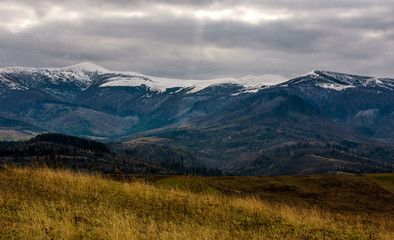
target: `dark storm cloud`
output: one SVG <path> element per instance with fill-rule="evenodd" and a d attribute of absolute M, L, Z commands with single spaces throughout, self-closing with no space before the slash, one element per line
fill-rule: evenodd
<path fill-rule="evenodd" d="M 271 73 L 291 77 L 317 68 L 337 71 L 394 77 L 393 61 L 394 57 L 394 2 L 385 0 L 375 1 L 354 0 L 348 1 L 317 1 L 297 0 L 279 1 L 275 0 L 261 1 L 176 1 L 129 1 L 123 0 L 107 1 L 99 0 L 81 1 L 17 0 L 9 1 L 5 0 L 0 3 L 0 67 L 17 65 L 41 67 L 53 67 L 64 66 L 84 61 L 92 61 L 109 69 L 138 71 L 147 74 L 184 78 L 204 78 Z"/>

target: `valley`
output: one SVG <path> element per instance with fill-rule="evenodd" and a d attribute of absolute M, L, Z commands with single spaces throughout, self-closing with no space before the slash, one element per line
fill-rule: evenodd
<path fill-rule="evenodd" d="M 184 80 L 153 77 L 133 72 L 123 72 L 111 71 L 90 62 L 67 67 L 48 69 L 22 68 L 0 68 L 0 137 L 4 140 L 28 139 L 39 134 L 50 132 L 76 136 L 108 143 L 108 147 L 117 155 L 157 164 L 169 164 L 192 168 L 217 169 L 226 174 L 237 175 L 282 175 L 340 173 L 375 173 L 392 171 L 394 154 L 394 79 L 362 76 L 324 71 L 314 71 L 290 80 L 271 75 L 205 80 Z"/>

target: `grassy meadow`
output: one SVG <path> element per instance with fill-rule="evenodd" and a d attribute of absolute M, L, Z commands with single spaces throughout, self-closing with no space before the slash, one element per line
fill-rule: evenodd
<path fill-rule="evenodd" d="M 300 177 L 214 177 L 182 176 L 143 178 L 132 177 L 128 179 L 106 177 L 73 172 L 66 170 L 11 168 L 0 168 L 0 239 L 394 239 L 394 224 L 393 209 L 389 207 L 394 197 L 393 193 L 388 190 L 393 183 L 393 175 L 369 176 L 344 176 L 350 181 L 349 186 L 343 185 L 346 179 L 335 180 L 333 176 L 320 176 L 308 181 Z M 367 203 L 368 197 L 361 190 L 370 188 L 380 188 L 380 207 L 373 208 L 375 202 Z M 342 194 L 345 198 L 341 200 L 341 193 L 327 193 L 351 186 L 352 183 L 363 184 L 359 189 Z M 320 198 L 318 185 L 327 182 L 326 188 L 321 190 L 329 199 L 319 201 L 313 198 Z M 365 207 L 355 211 L 346 207 L 356 203 Z M 359 193 L 360 200 L 353 199 Z M 337 199 L 338 202 L 329 203 Z"/>

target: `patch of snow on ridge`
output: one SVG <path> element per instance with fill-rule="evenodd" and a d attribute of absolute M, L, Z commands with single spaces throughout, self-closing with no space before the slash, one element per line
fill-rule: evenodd
<path fill-rule="evenodd" d="M 378 84 L 382 84 L 384 83 L 380 80 L 378 79 L 380 78 L 374 77 L 370 80 L 372 80 Z"/>
<path fill-rule="evenodd" d="M 127 77 L 114 77 L 107 79 L 107 82 L 105 83 L 100 85 L 99 87 L 111 87 L 120 86 L 129 87 L 136 86 L 147 85 L 148 87 L 148 83 L 152 81 L 147 81 L 145 77 L 137 76 L 129 76 Z"/>
<path fill-rule="evenodd" d="M 0 68 L 0 73 L 2 72 L 6 73 L 21 72 L 27 73 L 38 72 L 49 72 L 47 73 L 58 72 L 83 71 L 92 72 L 107 73 L 112 72 L 105 68 L 93 63 L 87 62 L 82 62 L 82 63 L 60 68 L 45 68 L 23 67 L 10 67 Z"/>
<path fill-rule="evenodd" d="M 256 76 L 250 75 L 243 77 L 237 79 L 245 82 L 245 85 L 258 86 L 270 86 L 279 84 L 284 82 L 288 80 L 289 79 L 282 77 L 284 76 L 279 75 L 265 74 L 266 75 L 262 75 Z"/>
<path fill-rule="evenodd" d="M 372 77 L 367 79 L 366 78 L 365 82 L 361 83 L 365 86 L 378 85 L 376 86 L 386 87 L 385 85 L 379 78 L 375 77 Z"/>
<path fill-rule="evenodd" d="M 3 84 L 9 88 L 13 90 L 27 90 L 28 88 L 19 84 L 16 83 L 4 78 L 1 75 L 0 78 L 0 84 Z"/>
<path fill-rule="evenodd" d="M 354 88 L 357 86 L 351 85 L 345 85 L 335 84 L 324 83 L 320 84 L 315 84 L 318 86 L 322 88 L 331 89 L 338 91 L 340 91 L 344 90 L 348 88 Z"/>
<path fill-rule="evenodd" d="M 189 93 L 197 92 L 211 86 L 215 86 L 225 84 L 232 84 L 242 86 L 246 88 L 250 91 L 256 91 L 262 87 L 260 86 L 268 86 L 275 85 L 282 82 L 287 81 L 284 77 L 277 75 L 248 76 L 240 78 L 223 78 L 208 80 L 191 80 L 171 79 L 155 77 L 149 77 L 141 74 L 135 73 L 130 73 L 134 75 L 132 76 L 116 77 L 108 79 L 108 81 L 99 87 L 132 86 L 136 86 L 145 85 L 154 91 L 163 92 L 170 88 L 190 88 Z M 118 72 L 121 73 L 126 74 L 126 72 Z"/>
<path fill-rule="evenodd" d="M 320 75 L 316 73 L 316 70 L 312 71 L 311 71 L 307 73 L 300 76 L 298 77 L 304 77 L 308 76 L 317 77 Z"/>
<path fill-rule="evenodd" d="M 377 113 L 378 115 L 379 109 L 366 109 L 368 110 L 364 110 L 358 111 L 355 117 L 374 117 Z"/>
<path fill-rule="evenodd" d="M 30 73 L 35 72 L 39 70 L 39 68 L 23 67 L 7 67 L 3 68 L 0 68 L 0 73 L 13 73 L 17 72 Z"/>
<path fill-rule="evenodd" d="M 317 77 L 319 76 L 318 72 L 317 74 L 315 69 L 314 71 L 312 71 L 306 74 Z"/>

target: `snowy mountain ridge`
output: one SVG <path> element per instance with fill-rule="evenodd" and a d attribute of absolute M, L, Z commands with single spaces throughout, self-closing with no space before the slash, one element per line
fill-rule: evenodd
<path fill-rule="evenodd" d="M 301 82 L 306 79 L 310 78 L 315 79 L 314 84 L 319 87 L 324 88 L 340 91 L 345 89 L 359 87 L 381 87 L 389 89 L 394 91 L 394 79 L 363 76 L 327 71 L 319 70 L 315 70 L 290 81 L 296 84 Z"/>
<path fill-rule="evenodd" d="M 186 88 L 187 93 L 195 93 L 212 86 L 227 85 L 234 85 L 242 87 L 236 94 L 251 92 L 256 92 L 263 88 L 279 86 L 286 87 L 289 85 L 312 84 L 317 87 L 330 90 L 341 91 L 358 87 L 378 87 L 387 89 L 394 91 L 394 79 L 362 76 L 318 70 L 312 71 L 293 79 L 289 80 L 279 75 L 274 75 L 268 74 L 257 76 L 250 75 L 238 78 L 234 78 L 230 77 L 206 80 L 189 80 L 165 78 L 150 76 L 135 72 L 123 71 L 111 71 L 103 67 L 93 63 L 87 62 L 83 62 L 78 64 L 66 67 L 58 68 L 46 68 L 12 67 L 0 68 L 0 85 L 5 86 L 10 89 L 19 90 L 23 91 L 32 88 L 47 90 L 51 88 L 55 88 L 63 89 L 70 86 L 75 90 L 82 91 L 94 85 L 101 88 L 116 87 L 133 87 L 144 86 L 153 91 L 161 93 L 165 92 L 169 89 L 175 89 L 176 92 Z"/>
<path fill-rule="evenodd" d="M 1 79 L 11 81 L 22 87 L 19 88 L 28 88 L 32 87 L 35 88 L 39 88 L 43 85 L 50 85 L 73 84 L 77 86 L 82 90 L 88 88 L 92 83 L 91 77 L 92 73 L 91 69 L 87 69 L 81 66 L 77 67 L 71 66 L 64 68 L 41 68 L 19 67 L 9 67 L 0 69 L 0 75 Z"/>
<path fill-rule="evenodd" d="M 31 80 L 24 82 L 19 80 L 16 84 L 28 87 L 37 87 L 37 82 L 46 82 L 50 84 L 59 84 L 67 82 L 73 82 L 82 89 L 86 89 L 94 83 L 91 76 L 98 75 L 106 75 L 104 82 L 98 87 L 126 87 L 146 85 L 152 91 L 164 92 L 168 89 L 173 88 L 188 88 L 190 93 L 197 92 L 211 86 L 226 84 L 232 84 L 244 87 L 245 91 L 257 90 L 264 86 L 271 86 L 288 80 L 280 75 L 275 75 L 247 76 L 239 78 L 223 78 L 207 80 L 192 80 L 172 79 L 149 76 L 135 72 L 111 71 L 93 63 L 83 62 L 83 63 L 61 68 L 40 68 L 18 67 L 9 67 L 0 69 L 0 80 L 6 81 L 8 75 L 16 74 L 29 75 Z"/>

